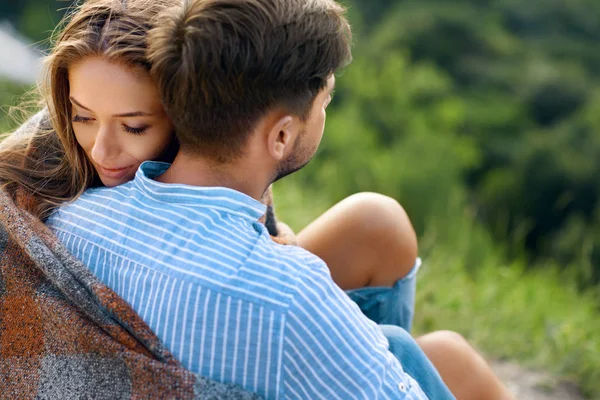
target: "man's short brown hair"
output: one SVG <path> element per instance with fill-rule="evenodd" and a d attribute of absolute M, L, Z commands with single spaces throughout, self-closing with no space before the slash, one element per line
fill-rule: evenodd
<path fill-rule="evenodd" d="M 308 115 L 315 97 L 326 85 L 328 77 L 351 60 L 351 35 L 344 8 L 333 0 L 193 0 L 184 2 L 184 6 L 171 9 L 159 16 L 159 21 L 149 35 L 149 58 L 152 65 L 152 73 L 157 83 L 167 112 L 173 122 L 182 148 L 221 161 L 226 161 L 240 154 L 242 146 L 260 118 L 277 106 L 303 119 Z"/>

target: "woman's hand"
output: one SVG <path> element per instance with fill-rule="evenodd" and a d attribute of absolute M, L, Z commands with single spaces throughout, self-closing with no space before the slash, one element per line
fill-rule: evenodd
<path fill-rule="evenodd" d="M 291 228 L 286 224 L 282 222 L 278 221 L 276 222 L 278 234 L 274 239 L 277 243 L 288 245 L 297 245 L 297 238 L 295 234 Z"/>

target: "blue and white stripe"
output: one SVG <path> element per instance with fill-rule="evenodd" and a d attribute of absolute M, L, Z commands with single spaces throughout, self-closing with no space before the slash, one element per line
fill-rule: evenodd
<path fill-rule="evenodd" d="M 48 224 L 72 253 L 131 305 L 186 368 L 218 381 L 237 384 L 268 399 L 422 399 L 426 398 L 414 380 L 404 373 L 398 361 L 387 349 L 387 341 L 376 325 L 364 317 L 356 305 L 332 281 L 327 268 L 321 260 L 300 248 L 275 244 L 258 218 L 265 212 L 265 207 L 257 201 L 241 193 L 225 188 L 212 188 L 162 184 L 151 179 L 168 169 L 168 163 L 145 162 L 140 168 L 134 180 L 118 187 L 89 190 L 75 202 L 62 208 L 49 219 Z"/>

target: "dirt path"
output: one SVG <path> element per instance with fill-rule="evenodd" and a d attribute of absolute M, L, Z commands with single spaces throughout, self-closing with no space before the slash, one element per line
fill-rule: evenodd
<path fill-rule="evenodd" d="M 573 385 L 565 382 L 561 382 L 549 374 L 543 372 L 528 370 L 515 363 L 501 361 L 503 362 L 493 362 L 492 365 L 497 374 L 513 393 L 518 400 L 585 400 L 578 389 Z"/>

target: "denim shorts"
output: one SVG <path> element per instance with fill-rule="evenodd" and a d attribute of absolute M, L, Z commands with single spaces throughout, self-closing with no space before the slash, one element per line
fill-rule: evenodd
<path fill-rule="evenodd" d="M 378 324 L 395 325 L 400 327 L 410 333 L 414 314 L 417 274 L 421 266 L 421 259 L 417 258 L 414 266 L 408 274 L 399 280 L 391 287 L 366 287 L 345 291 L 348 295 L 360 308 L 363 313 L 370 319 Z"/>

